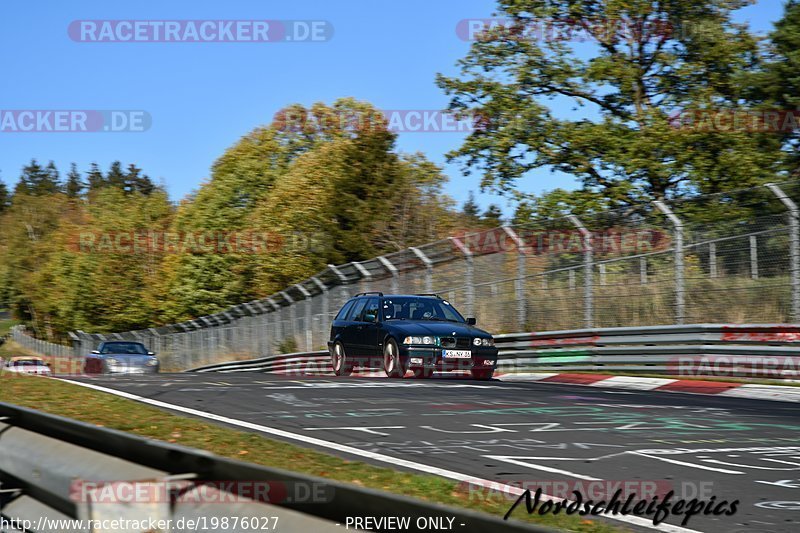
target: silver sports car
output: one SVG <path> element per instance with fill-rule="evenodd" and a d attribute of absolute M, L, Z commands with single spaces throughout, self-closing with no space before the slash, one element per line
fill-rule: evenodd
<path fill-rule="evenodd" d="M 86 358 L 83 371 L 88 374 L 149 374 L 159 372 L 160 364 L 158 358 L 141 343 L 129 341 L 108 341 L 100 344 L 97 350 L 92 351 Z"/>

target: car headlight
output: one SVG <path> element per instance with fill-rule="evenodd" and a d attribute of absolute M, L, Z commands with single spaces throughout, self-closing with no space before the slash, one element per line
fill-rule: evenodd
<path fill-rule="evenodd" d="M 403 339 L 403 344 L 417 344 L 432 345 L 436 344 L 436 339 L 431 336 L 410 336 Z"/>
<path fill-rule="evenodd" d="M 107 364 L 112 365 L 117 365 L 118 363 L 119 362 L 115 359 L 113 358 L 109 358 L 107 359 L 106 360 Z"/>
<path fill-rule="evenodd" d="M 473 342 L 475 346 L 494 346 L 494 339 L 492 338 L 475 338 Z"/>
<path fill-rule="evenodd" d="M 148 360 L 147 359 L 146 364 L 148 366 L 154 366 L 158 365 L 159 362 L 157 358 L 152 358 Z"/>

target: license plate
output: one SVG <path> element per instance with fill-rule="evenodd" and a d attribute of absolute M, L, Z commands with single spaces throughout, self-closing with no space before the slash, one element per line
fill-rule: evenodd
<path fill-rule="evenodd" d="M 443 357 L 448 358 L 452 358 L 467 359 L 471 358 L 471 350 L 448 350 L 444 349 L 443 352 Z"/>

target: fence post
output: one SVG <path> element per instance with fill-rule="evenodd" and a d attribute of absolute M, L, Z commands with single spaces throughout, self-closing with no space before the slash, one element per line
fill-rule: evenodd
<path fill-rule="evenodd" d="M 341 285 L 342 305 L 349 299 L 349 296 L 347 288 L 348 279 L 336 266 L 332 264 L 328 264 L 328 268 L 336 275 Z"/>
<path fill-rule="evenodd" d="M 593 273 L 594 267 L 592 237 L 591 233 L 575 215 L 569 215 L 567 219 L 576 227 L 583 237 L 584 259 L 584 324 L 586 328 L 592 328 L 594 311 L 593 306 Z"/>
<path fill-rule="evenodd" d="M 791 296 L 791 322 L 800 322 L 800 211 L 794 201 L 790 198 L 776 184 L 767 184 L 767 186 L 784 205 L 787 209 L 789 213 L 790 249 L 790 274 Z"/>
<path fill-rule="evenodd" d="M 647 284 L 647 259 L 644 257 L 640 257 L 640 284 L 643 285 Z"/>
<path fill-rule="evenodd" d="M 311 311 L 311 300 L 310 302 L 311 294 L 307 289 L 300 284 L 296 284 L 295 286 L 302 294 L 304 298 L 305 314 L 304 322 L 305 336 L 305 351 L 312 351 L 313 341 L 313 337 L 311 319 L 312 314 Z"/>
<path fill-rule="evenodd" d="M 749 239 L 750 247 L 750 255 L 751 277 L 754 281 L 758 279 L 758 265 L 757 242 L 757 238 L 755 235 L 751 235 Z"/>
<path fill-rule="evenodd" d="M 523 241 L 511 227 L 507 226 L 503 226 L 502 228 L 516 246 L 517 252 L 517 275 L 515 281 L 515 293 L 517 317 L 517 326 L 520 331 L 524 331 L 526 326 L 526 310 L 527 304 L 525 296 L 526 260 L 526 249 Z"/>
<path fill-rule="evenodd" d="M 673 224 L 675 237 L 674 255 L 675 267 L 675 295 L 676 301 L 675 320 L 676 324 L 683 324 L 685 319 L 685 296 L 684 273 L 683 239 L 684 235 L 684 227 L 682 222 L 663 201 L 653 201 L 656 208 L 664 214 L 669 220 Z"/>
<path fill-rule="evenodd" d="M 381 263 L 391 274 L 391 292 L 396 295 L 399 291 L 398 280 L 398 269 L 384 256 L 378 256 L 378 259 Z"/>
<path fill-rule="evenodd" d="M 372 275 L 361 263 L 357 262 L 350 263 L 354 266 L 359 273 L 361 277 L 360 284 L 361 288 L 361 292 L 366 292 L 371 289 Z"/>
<path fill-rule="evenodd" d="M 709 243 L 709 270 L 711 278 L 716 278 L 718 274 L 717 266 L 716 243 Z"/>
<path fill-rule="evenodd" d="M 408 248 L 422 261 L 426 268 L 425 281 L 425 293 L 433 293 L 432 279 L 433 269 L 433 263 L 422 251 L 415 247 Z"/>
<path fill-rule="evenodd" d="M 474 316 L 474 293 L 473 258 L 473 254 L 461 240 L 455 237 L 450 237 L 450 239 L 453 243 L 465 257 L 466 265 L 465 279 L 466 285 L 466 309 L 467 315 L 471 317 Z"/>
<path fill-rule="evenodd" d="M 322 298 L 322 316 L 320 322 L 321 336 L 325 339 L 330 326 L 328 322 L 329 320 L 329 302 L 328 287 L 316 276 L 311 278 L 320 290 Z"/>

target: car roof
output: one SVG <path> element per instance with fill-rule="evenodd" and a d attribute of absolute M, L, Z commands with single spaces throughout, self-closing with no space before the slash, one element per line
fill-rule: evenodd
<path fill-rule="evenodd" d="M 12 358 L 9 360 L 13 362 L 16 361 L 24 361 L 28 360 L 39 361 L 43 361 L 43 358 L 35 356 L 17 356 Z"/>
<path fill-rule="evenodd" d="M 440 295 L 426 294 L 389 294 L 367 293 L 363 293 L 355 296 L 350 299 L 374 297 L 386 298 L 409 297 L 418 298 L 443 299 Z"/>

